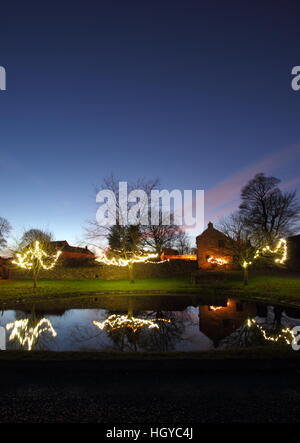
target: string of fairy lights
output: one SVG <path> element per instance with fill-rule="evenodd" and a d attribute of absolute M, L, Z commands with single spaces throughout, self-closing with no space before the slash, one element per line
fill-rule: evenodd
<path fill-rule="evenodd" d="M 51 255 L 44 251 L 40 245 L 39 241 L 35 241 L 33 246 L 29 247 L 25 252 L 16 254 L 16 258 L 11 262 L 24 269 L 29 270 L 33 268 L 36 260 L 43 270 L 50 270 L 54 268 L 62 252 L 59 249 L 55 254 Z M 96 261 L 107 265 L 111 265 L 121 267 L 125 267 L 134 263 L 144 263 L 161 264 L 171 260 L 169 259 L 163 259 L 159 261 L 152 261 L 160 256 L 156 253 L 146 253 L 134 254 L 131 258 L 116 257 L 108 258 L 106 253 L 102 253 L 95 258 Z M 273 249 L 268 245 L 262 248 L 256 250 L 253 259 L 255 260 L 266 254 L 278 254 L 281 250 L 281 254 L 280 258 L 275 258 L 274 262 L 280 264 L 284 264 L 287 259 L 287 241 L 282 238 L 278 242 L 275 248 Z M 228 260 L 224 258 L 211 256 L 207 261 L 212 264 L 216 264 L 220 266 L 228 264 Z M 252 261 L 246 261 L 245 259 L 242 265 L 245 268 L 252 264 Z"/>
<path fill-rule="evenodd" d="M 54 337 L 58 335 L 52 326 L 51 322 L 46 318 L 41 318 L 33 328 L 30 323 L 30 319 L 25 319 L 17 320 L 14 322 L 6 324 L 6 329 L 12 331 L 9 337 L 9 341 L 16 340 L 19 342 L 21 346 L 27 346 L 27 350 L 32 350 L 33 346 L 41 334 L 48 332 Z"/>
<path fill-rule="evenodd" d="M 50 321 L 46 318 L 42 318 L 36 322 L 35 326 L 32 326 L 32 320 L 28 319 L 22 319 L 6 324 L 6 330 L 11 332 L 9 336 L 9 341 L 17 340 L 20 345 L 26 347 L 28 351 L 32 350 L 38 339 L 43 333 L 47 332 L 56 338 L 57 334 Z M 103 321 L 93 321 L 93 324 L 101 330 L 109 330 L 128 329 L 135 333 L 141 328 L 145 327 L 149 329 L 159 329 L 159 323 L 171 323 L 171 319 L 161 318 L 156 318 L 155 320 L 139 318 L 134 317 L 130 315 L 119 315 L 113 314 Z"/>
<path fill-rule="evenodd" d="M 58 250 L 55 254 L 51 255 L 47 254 L 40 245 L 39 241 L 35 241 L 33 246 L 29 247 L 25 252 L 16 254 L 16 259 L 11 262 L 17 265 L 21 268 L 28 270 L 32 269 L 36 260 L 43 270 L 49 270 L 53 269 L 57 262 L 62 252 L 62 251 Z M 47 260 L 48 264 L 45 264 Z"/>
<path fill-rule="evenodd" d="M 34 245 L 26 250 L 25 252 L 16 254 L 16 258 L 11 262 L 22 268 L 28 270 L 32 269 L 36 259 L 39 264 L 44 270 L 50 270 L 54 268 L 59 258 L 63 251 L 58 250 L 55 254 L 51 255 L 47 254 L 40 245 L 39 241 L 35 241 Z M 136 254 L 129 258 L 125 258 L 119 257 L 108 258 L 105 253 L 101 253 L 95 260 L 98 262 L 108 265 L 111 265 L 121 267 L 125 267 L 130 264 L 137 263 L 144 263 L 161 264 L 169 261 L 169 259 L 166 259 L 158 261 L 152 261 L 152 259 L 158 258 L 158 253 Z M 48 262 L 46 265 L 46 261 Z"/>
<path fill-rule="evenodd" d="M 99 262 L 103 263 L 107 265 L 111 265 L 121 267 L 125 267 L 129 265 L 129 264 L 138 263 L 145 263 L 160 264 L 169 261 L 168 259 L 162 260 L 161 259 L 159 262 L 151 261 L 151 259 L 159 258 L 157 253 L 139 254 L 135 254 L 131 257 L 126 259 L 127 258 L 118 258 L 114 257 L 109 259 L 106 255 L 105 253 L 101 253 L 95 260 Z"/>
<path fill-rule="evenodd" d="M 225 306 L 218 306 L 210 305 L 209 308 L 211 311 L 215 311 L 229 307 L 228 306 L 228 301 Z"/>
<path fill-rule="evenodd" d="M 48 319 L 42 318 L 34 327 L 30 325 L 29 319 L 22 319 L 6 325 L 6 330 L 12 330 L 9 339 L 10 341 L 16 339 L 23 346 L 27 345 L 28 350 L 31 350 L 34 344 L 40 335 L 45 332 L 49 332 L 53 336 L 57 335 Z M 49 270 L 53 269 L 63 251 L 58 250 L 55 254 L 48 254 L 40 245 L 39 241 L 35 241 L 31 247 L 27 248 L 25 252 L 16 254 L 16 259 L 11 262 L 24 269 L 29 270 L 33 268 L 37 262 L 39 266 L 45 270 Z M 93 321 L 93 324 L 102 330 L 106 329 L 115 330 L 127 328 L 134 332 L 143 327 L 150 329 L 159 329 L 159 322 L 171 323 L 168 319 L 160 318 L 153 320 L 133 317 L 132 315 L 119 315 L 113 314 L 103 321 Z M 104 252 L 94 259 L 98 262 L 119 267 L 124 267 L 134 263 L 149 263 L 160 264 L 170 260 L 168 259 L 163 259 L 159 261 L 151 261 L 158 258 L 158 253 L 145 253 L 135 254 L 129 258 L 116 257 L 108 258 Z M 253 319 L 247 319 L 247 325 L 249 328 L 253 326 L 257 327 L 262 334 L 265 340 L 276 342 L 283 339 L 287 344 L 292 344 L 295 339 L 292 329 L 287 328 L 283 328 L 278 335 L 270 334 L 260 325 Z M 267 254 L 281 254 L 280 257 L 276 257 L 274 263 L 283 264 L 287 259 L 287 241 L 282 238 L 278 242 L 274 249 L 268 245 L 255 251 L 253 261 Z M 229 262 L 224 258 L 209 257 L 208 262 L 222 266 Z M 210 306 L 210 309 L 215 311 L 224 308 L 219 306 Z M 253 263 L 245 260 L 242 267 L 246 268 Z"/>
<path fill-rule="evenodd" d="M 120 315 L 112 314 L 105 320 L 101 322 L 99 321 L 93 321 L 93 324 L 102 330 L 106 329 L 115 330 L 126 328 L 130 329 L 133 332 L 137 332 L 137 330 L 143 327 L 147 327 L 149 330 L 154 328 L 159 329 L 159 324 L 156 322 L 163 322 L 168 323 L 172 322 L 168 319 L 160 318 L 153 320 L 138 318 L 128 315 Z"/>
<path fill-rule="evenodd" d="M 250 328 L 254 326 L 261 332 L 265 340 L 274 342 L 278 342 L 279 340 L 283 340 L 288 344 L 290 345 L 295 342 L 295 336 L 292 329 L 288 328 L 289 327 L 283 328 L 282 328 L 280 332 L 277 334 L 271 334 L 267 333 L 267 331 L 253 319 L 247 319 L 247 320 L 246 324 L 248 328 Z"/>
<path fill-rule="evenodd" d="M 281 254 L 280 258 L 275 258 L 274 262 L 280 264 L 284 264 L 287 259 L 288 252 L 287 243 L 286 239 L 281 238 L 278 242 L 275 248 L 273 249 L 268 245 L 262 248 L 256 250 L 254 254 L 253 260 L 260 258 L 264 255 L 269 254 L 278 254 L 281 250 Z M 228 264 L 228 260 L 224 258 L 211 256 L 207 260 L 209 263 L 214 264 L 221 266 Z M 245 259 L 242 265 L 245 269 L 254 262 L 251 261 L 246 261 Z"/>
<path fill-rule="evenodd" d="M 21 346 L 27 346 L 28 351 L 32 350 L 33 346 L 41 335 L 46 332 L 50 333 L 54 338 L 57 334 L 48 318 L 41 318 L 34 327 L 30 325 L 30 319 L 25 319 L 17 320 L 6 325 L 7 331 L 12 330 L 9 337 L 9 341 L 17 340 Z M 159 325 L 158 322 L 171 323 L 171 319 L 162 318 L 158 318 L 154 320 L 138 318 L 128 315 L 119 315 L 113 314 L 103 321 L 93 321 L 93 324 L 102 330 L 108 329 L 109 330 L 129 329 L 133 332 L 136 333 L 140 328 L 145 327 L 149 329 L 159 329 Z M 266 341 L 278 342 L 278 341 L 282 340 L 289 345 L 295 343 L 295 336 L 292 329 L 288 328 L 282 328 L 280 332 L 276 334 L 271 334 L 254 319 L 249 318 L 246 322 L 247 328 L 255 327 L 259 330 Z M 215 310 L 223 308 L 210 306 L 211 309 Z"/>
<path fill-rule="evenodd" d="M 27 349 L 30 351 L 41 335 L 46 332 L 50 333 L 54 337 L 58 336 L 50 321 L 46 318 L 42 318 L 37 322 L 35 326 L 32 326 L 30 319 L 25 319 L 17 320 L 6 325 L 6 329 L 11 332 L 9 337 L 9 341 L 17 340 L 21 346 L 27 346 Z M 101 330 L 109 330 L 114 331 L 122 329 L 128 329 L 135 333 L 141 328 L 145 327 L 149 329 L 159 329 L 159 323 L 171 323 L 171 319 L 161 318 L 151 319 L 137 318 L 130 315 L 121 315 L 113 314 L 103 321 L 93 321 L 93 324 Z M 295 336 L 293 330 L 287 327 L 281 329 L 279 333 L 275 334 L 270 333 L 254 319 L 249 318 L 246 322 L 247 328 L 255 327 L 259 330 L 266 341 L 277 342 L 284 340 L 287 345 L 295 344 Z M 215 310 L 221 309 L 225 307 L 210 306 L 210 309 Z"/>
<path fill-rule="evenodd" d="M 221 258 L 219 258 L 211 256 L 211 257 L 208 258 L 207 261 L 212 264 L 216 264 L 220 266 L 222 266 L 226 264 L 228 264 L 228 260 Z"/>
<path fill-rule="evenodd" d="M 279 258 L 275 258 L 274 262 L 280 264 L 284 264 L 287 259 L 288 252 L 287 243 L 286 239 L 281 238 L 278 242 L 274 249 L 273 249 L 268 245 L 262 248 L 256 250 L 253 260 L 255 260 L 266 254 L 277 254 L 281 249 L 281 257 Z M 246 268 L 253 263 L 251 262 L 253 261 L 246 261 L 246 259 L 243 263 L 243 267 Z"/>

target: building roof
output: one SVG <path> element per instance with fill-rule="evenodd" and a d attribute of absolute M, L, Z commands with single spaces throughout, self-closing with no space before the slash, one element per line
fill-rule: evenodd
<path fill-rule="evenodd" d="M 220 237 L 223 237 L 227 239 L 227 236 L 222 232 L 214 228 L 213 223 L 209 221 L 207 229 L 204 230 L 201 234 L 196 237 L 196 241 L 199 237 L 200 238 L 203 236 L 210 235 L 213 231 L 213 233 L 217 233 Z"/>
<path fill-rule="evenodd" d="M 69 252 L 87 254 L 94 255 L 87 247 L 87 245 L 85 248 L 72 246 L 65 240 L 61 241 L 52 241 L 51 244 L 58 249 L 60 249 L 65 252 Z"/>

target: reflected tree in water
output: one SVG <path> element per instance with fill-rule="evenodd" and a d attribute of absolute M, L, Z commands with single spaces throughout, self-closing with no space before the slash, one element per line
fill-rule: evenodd
<path fill-rule="evenodd" d="M 18 348 L 30 350 L 37 349 L 48 349 L 49 343 L 49 337 L 56 337 L 57 334 L 53 327 L 51 323 L 47 318 L 40 316 L 36 315 L 35 309 L 33 308 L 30 314 L 25 318 L 20 318 L 6 325 L 6 330 L 10 332 L 9 341 L 15 343 Z M 21 317 L 20 312 L 18 317 Z"/>
<path fill-rule="evenodd" d="M 282 324 L 282 319 L 284 308 L 275 306 L 268 311 L 266 318 L 258 317 L 246 320 L 244 324 L 227 337 L 222 340 L 219 344 L 220 349 L 221 348 L 246 347 L 267 345 L 276 343 L 279 344 L 290 344 L 293 336 L 290 328 Z"/>
<path fill-rule="evenodd" d="M 94 340 L 102 341 L 101 350 L 114 351 L 130 352 L 145 351 L 152 352 L 167 351 L 175 349 L 175 345 L 185 340 L 183 336 L 186 325 L 192 321 L 186 312 L 154 311 L 138 311 L 134 313 L 130 305 L 127 312 L 121 311 L 107 311 L 106 318 L 95 322 L 98 327 L 93 329 L 79 326 L 72 330 L 72 340 L 76 347 L 82 343 L 82 349 L 86 349 L 88 342 L 93 343 Z M 111 344 L 105 343 L 105 337 L 110 338 Z M 99 345 L 94 346 L 99 350 Z M 98 329 L 100 323 L 102 328 Z M 90 344 L 89 348 L 94 348 Z"/>
<path fill-rule="evenodd" d="M 147 330 L 142 331 L 139 343 L 142 349 L 149 352 L 158 352 L 173 351 L 177 343 L 184 341 L 183 335 L 187 323 L 190 319 L 185 312 L 156 311 L 148 314 L 157 319 L 166 319 L 170 321 L 166 322 L 159 322 L 159 329 Z"/>
<path fill-rule="evenodd" d="M 160 332 L 159 336 L 166 335 L 167 328 L 172 325 L 172 321 L 162 312 L 153 315 L 153 313 L 145 312 L 137 313 L 135 317 L 132 310 L 129 308 L 127 314 L 113 314 L 101 323 L 95 322 L 93 323 L 105 331 L 114 344 L 114 348 L 120 351 L 132 351 L 136 352 L 140 350 L 149 350 L 149 337 L 156 337 L 156 333 Z M 155 350 L 161 350 L 156 347 Z"/>

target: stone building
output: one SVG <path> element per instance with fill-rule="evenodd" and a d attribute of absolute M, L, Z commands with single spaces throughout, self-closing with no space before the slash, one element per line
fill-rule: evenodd
<path fill-rule="evenodd" d="M 207 229 L 203 231 L 200 235 L 196 237 L 197 253 L 198 267 L 202 269 L 207 269 L 222 268 L 226 269 L 232 266 L 233 262 L 232 256 L 230 254 L 230 244 L 228 239 L 226 235 L 214 228 L 212 223 L 209 221 Z"/>

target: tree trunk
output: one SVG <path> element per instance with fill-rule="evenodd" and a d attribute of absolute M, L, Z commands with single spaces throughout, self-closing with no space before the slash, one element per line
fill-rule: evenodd
<path fill-rule="evenodd" d="M 37 287 L 37 283 L 38 273 L 35 269 L 33 272 L 33 288 L 36 289 Z"/>
<path fill-rule="evenodd" d="M 134 317 L 133 316 L 133 307 L 132 298 L 129 298 L 128 307 L 127 314 L 128 318 Z"/>
<path fill-rule="evenodd" d="M 248 285 L 249 278 L 248 273 L 248 267 L 244 267 L 244 285 Z"/>
<path fill-rule="evenodd" d="M 134 276 L 133 267 L 133 263 L 129 263 L 128 265 L 129 279 L 130 283 L 134 283 Z"/>

